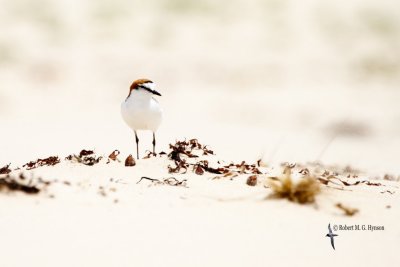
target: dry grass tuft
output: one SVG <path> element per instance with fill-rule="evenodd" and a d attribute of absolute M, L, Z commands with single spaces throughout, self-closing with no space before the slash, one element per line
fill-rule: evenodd
<path fill-rule="evenodd" d="M 340 203 L 338 203 L 337 202 L 336 207 L 343 211 L 346 216 L 352 216 L 359 212 L 359 210 L 355 208 L 351 208 Z"/>
<path fill-rule="evenodd" d="M 308 174 L 296 181 L 292 178 L 292 172 L 290 166 L 285 167 L 282 175 L 278 177 L 268 177 L 270 178 L 266 181 L 273 191 L 272 197 L 283 198 L 287 198 L 288 200 L 302 204 L 311 203 L 315 202 L 315 197 L 320 191 L 320 184 L 316 178 Z"/>

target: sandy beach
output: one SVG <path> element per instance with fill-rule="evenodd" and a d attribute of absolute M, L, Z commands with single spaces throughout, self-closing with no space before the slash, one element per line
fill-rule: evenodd
<path fill-rule="evenodd" d="M 328 3 L 312 0 L 306 2 L 262 0 L 225 2 L 172 0 L 139 2 L 116 1 L 14 1 L 0 0 L 2 35 L 0 39 L 0 184 L 1 266 L 289 266 L 307 264 L 311 266 L 397 266 L 400 258 L 397 252 L 400 241 L 399 207 L 400 169 L 398 154 L 400 147 L 400 78 L 400 15 L 395 1 L 358 1 Z M 132 166 L 125 166 L 126 157 L 136 154 L 134 134 L 121 118 L 120 103 L 128 96 L 130 83 L 137 78 L 151 78 L 162 96 L 157 98 L 164 110 L 164 119 L 157 133 L 157 155 L 145 158 L 151 148 L 151 132 L 140 132 L 141 158 Z M 178 141 L 187 142 L 197 139 L 201 147 L 186 145 L 179 161 L 172 153 Z M 328 224 L 336 235 L 333 248 L 328 233 Z M 116 150 L 117 158 L 108 157 Z M 298 186 L 307 180 L 311 185 Z M 311 194 L 306 198 L 301 197 L 303 192 Z M 192 151 L 197 157 L 187 157 Z"/>

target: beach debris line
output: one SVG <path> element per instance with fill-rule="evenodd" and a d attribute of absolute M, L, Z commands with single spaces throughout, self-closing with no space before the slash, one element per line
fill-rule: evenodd
<path fill-rule="evenodd" d="M 136 162 L 131 153 L 125 160 L 125 166 L 127 167 L 131 167 L 136 165 Z"/>
<path fill-rule="evenodd" d="M 44 166 L 53 166 L 61 162 L 58 156 L 51 156 L 49 157 L 44 159 L 40 159 L 40 158 L 35 161 L 31 161 L 23 165 L 22 167 L 26 167 L 27 170 L 29 170 Z"/>
<path fill-rule="evenodd" d="M 147 180 L 151 181 L 152 185 L 161 185 L 178 186 L 187 187 L 187 183 L 186 185 L 187 180 L 185 179 L 184 179 L 180 181 L 174 177 L 172 177 L 166 178 L 162 180 L 143 176 L 136 184 L 138 184 L 143 180 Z"/>
<path fill-rule="evenodd" d="M 0 178 L 0 192 L 5 192 L 20 191 L 29 194 L 37 194 L 45 187 L 50 183 L 46 182 L 39 178 L 34 180 L 33 178 L 29 179 L 26 178 L 22 172 L 18 177 L 14 176 L 11 176 L 7 174 L 5 177 Z"/>
<path fill-rule="evenodd" d="M 170 144 L 169 146 L 171 150 L 168 154 L 168 158 L 174 162 L 175 166 L 172 165 L 168 165 L 168 169 L 169 173 L 178 173 L 183 174 L 187 172 L 190 166 L 192 166 L 192 171 L 198 175 L 202 175 L 206 172 L 214 174 L 222 174 L 224 175 L 231 172 L 235 172 L 241 174 L 261 174 L 257 164 L 247 164 L 244 160 L 239 164 L 232 163 L 225 166 L 211 167 L 210 162 L 200 157 L 211 155 L 215 155 L 213 150 L 209 149 L 207 145 L 203 145 L 196 139 L 191 139 L 188 141 L 185 140 L 181 141 L 176 141 L 175 144 Z M 228 175 L 231 179 L 233 175 Z"/>
<path fill-rule="evenodd" d="M 361 181 L 357 181 L 353 183 L 350 183 L 342 179 L 335 175 L 329 175 L 325 177 L 323 176 L 324 174 L 323 175 L 317 178 L 319 182 L 325 185 L 327 185 L 330 183 L 341 186 L 355 186 L 360 184 L 364 184 L 370 186 L 384 186 L 380 183 L 376 183 L 369 181 L 365 180 Z"/>
<path fill-rule="evenodd" d="M 259 169 L 256 164 L 248 164 L 244 161 L 243 161 L 239 164 L 230 163 L 229 165 L 224 166 L 224 168 L 229 169 L 236 168 L 236 170 L 235 171 L 239 172 L 241 174 L 262 174 L 262 173 Z"/>
<path fill-rule="evenodd" d="M 12 170 L 8 167 L 12 164 L 11 163 L 7 165 L 4 165 L 6 166 L 0 168 L 0 174 L 9 174 L 11 171 Z"/>
<path fill-rule="evenodd" d="M 229 172 L 229 170 L 225 168 L 221 167 L 217 168 L 209 167 L 209 162 L 206 160 L 202 160 L 198 162 L 192 163 L 187 163 L 186 159 L 182 159 L 179 161 L 174 161 L 175 165 L 175 167 L 168 165 L 168 169 L 169 173 L 176 173 L 185 174 L 190 166 L 192 165 L 193 167 L 193 172 L 194 172 L 198 175 L 203 175 L 205 171 L 215 174 L 222 174 L 228 172 Z"/>
<path fill-rule="evenodd" d="M 352 216 L 359 212 L 359 210 L 355 208 L 351 208 L 340 203 L 337 203 L 335 206 L 341 210 L 343 211 L 346 216 Z"/>
<path fill-rule="evenodd" d="M 79 155 L 73 154 L 70 155 L 65 158 L 67 160 L 71 160 L 69 161 L 80 163 L 88 166 L 92 166 L 98 163 L 99 163 L 102 158 L 101 156 L 97 157 L 96 156 L 93 150 L 86 150 L 84 149 L 80 151 Z"/>
<path fill-rule="evenodd" d="M 308 174 L 295 180 L 292 175 L 292 166 L 286 166 L 283 171 L 283 175 L 276 177 L 269 177 L 267 181 L 273 192 L 271 197 L 278 198 L 285 198 L 291 201 L 302 204 L 311 203 L 315 202 L 315 197 L 320 191 L 320 184 L 316 178 Z"/>

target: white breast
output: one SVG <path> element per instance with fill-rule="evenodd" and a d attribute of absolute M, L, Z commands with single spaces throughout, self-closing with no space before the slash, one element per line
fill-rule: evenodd
<path fill-rule="evenodd" d="M 145 91 L 139 90 L 133 90 L 131 94 L 121 105 L 121 113 L 124 120 L 131 129 L 136 130 L 150 130 L 154 132 L 156 131 L 161 123 L 162 119 L 162 110 L 158 102 L 153 98 L 151 94 Z"/>

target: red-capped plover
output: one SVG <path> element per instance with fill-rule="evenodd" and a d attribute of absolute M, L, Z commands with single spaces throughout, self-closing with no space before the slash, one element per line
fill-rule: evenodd
<path fill-rule="evenodd" d="M 158 102 L 154 97 L 154 95 L 162 96 L 161 94 L 155 90 L 155 83 L 147 79 L 139 79 L 134 81 L 130 87 L 129 93 L 126 99 L 121 105 L 121 113 L 124 120 L 130 128 L 134 131 L 135 135 L 137 150 L 137 159 L 139 159 L 139 139 L 137 133 L 138 130 L 150 130 L 153 134 L 153 152 L 155 155 L 155 146 L 156 144 L 155 133 L 162 121 L 163 112 Z"/>

